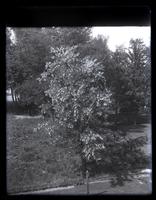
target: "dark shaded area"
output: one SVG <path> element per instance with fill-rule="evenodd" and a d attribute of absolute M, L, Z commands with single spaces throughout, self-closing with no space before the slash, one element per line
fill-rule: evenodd
<path fill-rule="evenodd" d="M 37 106 L 32 104 L 33 105 L 24 106 L 26 105 L 21 105 L 15 102 L 7 102 L 7 105 L 6 110 L 8 114 L 23 115 L 29 115 L 31 116 L 36 115 L 40 113 L 40 111 Z"/>
<path fill-rule="evenodd" d="M 152 159 L 150 155 L 146 155 L 146 153 L 141 149 L 140 148 L 147 144 L 148 140 L 147 134 L 146 136 L 142 136 L 143 128 L 146 128 L 145 124 L 150 122 L 150 116 L 144 115 L 140 115 L 137 120 L 137 124 L 133 125 L 133 123 L 123 124 L 117 125 L 119 126 L 113 125 L 109 127 L 112 131 L 113 135 L 120 135 L 124 137 L 124 142 L 118 142 L 117 140 L 111 141 L 111 139 L 107 141 L 108 142 L 104 145 L 107 147 L 107 152 L 103 151 L 99 151 L 99 155 L 100 153 L 102 157 L 102 159 L 98 161 L 93 161 L 87 162 L 87 168 L 89 171 L 91 177 L 94 177 L 98 175 L 101 176 L 104 174 L 108 174 L 112 176 L 113 177 L 111 181 L 111 183 L 112 187 L 121 186 L 123 186 L 128 180 L 128 182 L 133 180 L 135 174 L 141 170 L 146 168 L 151 169 L 152 165 L 151 161 Z M 133 138 L 125 139 L 129 132 L 140 133 L 140 136 L 135 137 L 137 138 Z M 112 135 L 111 133 L 110 131 L 110 135 Z M 144 124 L 141 123 L 146 123 Z"/>
<path fill-rule="evenodd" d="M 130 6 L 132 7 L 125 6 L 97 6 L 99 5 L 93 6 L 88 6 L 90 5 L 84 6 L 56 6 L 46 7 L 48 6 L 41 7 L 33 6 L 35 7 L 21 6 L 17 6 L 13 4 L 12 7 L 7 7 L 6 10 L 10 15 L 5 17 L 6 23 L 12 26 L 16 25 L 17 26 L 31 26 L 50 26 L 54 25 L 59 26 L 80 26 L 78 25 L 84 26 L 88 25 L 93 26 L 99 26 L 104 24 L 107 25 L 113 25 L 120 26 L 127 25 L 125 26 L 136 25 L 149 25 L 150 21 L 150 12 L 149 7 L 145 6 Z"/>
<path fill-rule="evenodd" d="M 119 114 L 118 116 L 117 123 L 116 125 L 115 122 L 116 118 L 115 114 L 111 114 L 108 118 L 109 123 L 110 122 L 114 122 L 114 126 L 115 126 L 118 125 L 117 126 L 120 130 L 120 127 L 128 126 L 130 125 L 134 125 L 134 126 L 146 123 L 150 123 L 151 121 L 151 114 L 144 114 L 128 113 L 122 113 L 124 114 Z"/>

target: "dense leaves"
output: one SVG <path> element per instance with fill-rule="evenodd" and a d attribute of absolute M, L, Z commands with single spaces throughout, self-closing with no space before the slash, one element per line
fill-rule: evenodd
<path fill-rule="evenodd" d="M 47 37 L 41 28 L 36 28 L 32 29 L 28 28 L 24 28 L 18 29 L 19 28 L 15 28 L 10 30 L 14 31 L 15 39 L 14 43 L 11 41 L 7 40 L 7 52 L 6 56 L 7 64 L 7 87 L 11 89 L 13 100 L 19 103 L 21 103 L 27 105 L 31 105 L 32 103 L 32 95 L 36 87 L 36 98 L 39 102 L 40 97 L 42 99 L 42 96 L 38 93 L 37 88 L 38 88 L 37 83 L 38 82 L 33 81 L 33 86 L 31 90 L 30 88 L 31 82 L 37 78 L 44 69 L 46 58 L 50 49 L 49 42 L 48 40 L 47 42 Z M 9 32 L 10 28 L 6 30 Z M 41 105 L 42 100 L 41 100 L 40 103 Z M 24 92 L 25 90 L 25 94 L 24 96 Z"/>

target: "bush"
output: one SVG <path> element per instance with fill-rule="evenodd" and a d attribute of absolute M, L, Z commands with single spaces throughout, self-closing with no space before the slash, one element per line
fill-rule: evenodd
<path fill-rule="evenodd" d="M 128 138 L 125 133 L 125 136 L 121 136 L 119 137 L 120 132 L 112 132 L 114 133 L 105 136 L 105 149 L 101 150 L 100 150 L 96 153 L 100 159 L 96 161 L 88 162 L 88 169 L 90 170 L 90 174 L 93 176 L 97 174 L 103 173 L 107 173 L 111 174 L 116 177 L 115 180 L 120 182 L 126 180 L 129 175 L 137 170 L 142 169 L 148 167 L 150 162 L 149 159 L 141 149 L 142 146 L 147 143 L 147 139 L 144 135 L 134 139 L 130 138 Z"/>

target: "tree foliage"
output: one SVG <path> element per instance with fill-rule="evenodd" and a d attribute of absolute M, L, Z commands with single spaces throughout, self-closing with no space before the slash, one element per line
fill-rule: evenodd
<path fill-rule="evenodd" d="M 128 55 L 129 62 L 128 67 L 129 71 L 128 72 L 129 80 L 129 84 L 130 84 L 132 89 L 132 93 L 137 99 L 137 106 L 142 110 L 145 108 L 149 109 L 150 105 L 150 77 L 151 72 L 150 69 L 150 56 L 149 51 L 150 51 L 148 47 L 146 47 L 141 39 L 135 39 L 137 40 L 132 40 L 130 41 L 130 45 Z"/>
<path fill-rule="evenodd" d="M 38 91 L 38 84 L 35 80 L 41 73 L 44 69 L 45 64 L 48 53 L 50 48 L 49 44 L 49 40 L 47 40 L 47 37 L 41 28 L 36 28 L 32 29 L 28 28 L 14 28 L 10 30 L 12 30 L 14 34 L 16 39 L 14 43 L 9 40 L 10 37 L 8 33 L 7 36 L 7 50 L 6 54 L 7 66 L 7 88 L 11 88 L 13 100 L 19 103 L 20 104 L 27 105 L 31 105 L 32 103 L 32 99 L 34 100 L 33 104 L 37 104 L 35 103 L 41 98 L 42 100 L 42 98 L 41 94 L 39 89 Z M 35 92 L 36 98 L 32 98 L 34 90 Z M 29 87 L 31 82 L 34 87 Z"/>

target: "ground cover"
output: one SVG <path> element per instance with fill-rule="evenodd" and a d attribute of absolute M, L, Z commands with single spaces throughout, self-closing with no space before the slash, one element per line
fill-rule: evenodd
<path fill-rule="evenodd" d="M 62 141 L 60 137 L 59 142 L 53 142 L 57 139 L 56 136 L 52 139 L 49 135 L 45 134 L 43 130 L 38 132 L 33 131 L 37 124 L 42 122 L 44 119 L 35 117 L 27 118 L 17 118 L 17 116 L 9 114 L 7 117 L 7 182 L 7 186 L 8 192 L 12 193 L 16 193 L 20 192 L 37 190 L 70 185 L 75 185 L 83 183 L 78 167 L 80 163 L 79 157 L 72 148 L 69 148 L 69 144 L 65 145 L 64 141 Z M 137 137 L 147 135 L 149 139 L 148 144 L 142 147 L 145 153 L 149 155 L 151 154 L 151 128 L 150 124 L 146 124 L 138 126 L 134 126 L 129 129 L 129 137 Z M 148 183 L 140 184 L 139 189 L 136 185 L 139 183 L 135 180 L 125 184 L 126 189 L 120 188 L 121 186 L 116 187 L 121 189 L 120 191 L 133 191 L 133 187 L 135 193 L 141 191 L 141 188 L 146 187 L 146 190 L 143 190 L 143 192 L 149 190 Z M 106 183 L 97 183 L 92 192 L 95 193 L 101 191 L 101 189 L 107 187 L 106 191 L 111 193 L 116 192 L 120 189 L 114 189 L 110 187 L 110 183 Z M 95 181 L 100 178 L 104 180 L 111 178 L 108 175 L 103 177 L 102 175 L 98 175 L 98 176 L 90 178 L 90 181 Z M 82 189 L 82 191 L 86 191 L 84 185 L 75 188 L 70 191 L 71 193 L 76 190 L 80 194 Z M 130 186 L 131 190 L 127 190 Z M 61 194 L 64 191 L 60 191 Z M 91 188 L 94 186 L 92 184 Z"/>

